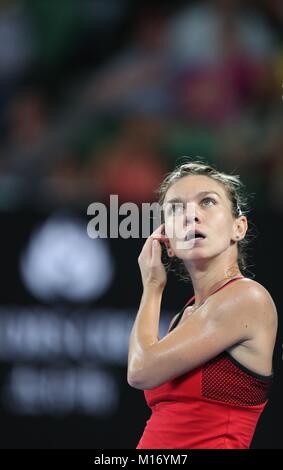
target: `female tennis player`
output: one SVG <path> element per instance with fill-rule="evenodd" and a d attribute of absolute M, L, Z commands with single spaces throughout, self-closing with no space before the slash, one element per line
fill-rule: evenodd
<path fill-rule="evenodd" d="M 130 336 L 128 362 L 128 383 L 133 387 L 144 391 L 146 401 L 152 412 L 137 446 L 138 449 L 249 448 L 258 421 L 268 401 L 268 396 L 273 378 L 273 353 L 277 330 L 277 314 L 275 305 L 268 291 L 258 282 L 245 276 L 242 271 L 244 260 L 242 250 L 248 226 L 242 194 L 242 185 L 238 176 L 227 175 L 201 162 L 187 162 L 182 164 L 166 177 L 159 189 L 160 203 L 164 211 L 164 222 L 146 241 L 138 259 L 143 285 L 143 293 L 139 309 Z M 167 273 L 161 258 L 162 244 L 165 244 L 168 256 L 181 262 L 192 283 L 194 295 L 172 320 L 167 333 L 161 340 L 158 336 L 161 300 L 167 279 Z M 180 230 L 172 230 L 173 226 L 183 229 L 184 236 L 180 238 Z"/>

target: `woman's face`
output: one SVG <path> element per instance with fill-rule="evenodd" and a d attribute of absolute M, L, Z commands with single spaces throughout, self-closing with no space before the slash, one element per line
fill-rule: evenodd
<path fill-rule="evenodd" d="M 165 224 L 165 233 L 169 239 L 172 254 L 183 260 L 188 260 L 205 259 L 216 256 L 228 249 L 235 244 L 236 236 L 239 236 L 239 240 L 245 237 L 247 226 L 246 216 L 241 216 L 235 220 L 232 214 L 231 203 L 222 184 L 206 176 L 200 175 L 190 175 L 182 178 L 171 186 L 168 190 L 165 197 L 163 205 Z"/>

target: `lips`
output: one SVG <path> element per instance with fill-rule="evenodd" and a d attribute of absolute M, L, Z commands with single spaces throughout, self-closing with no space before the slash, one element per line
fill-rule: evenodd
<path fill-rule="evenodd" d="M 189 241 L 193 239 L 202 239 L 206 238 L 206 235 L 198 230 L 194 230 L 196 231 L 189 231 L 186 236 L 185 239 L 185 241 Z"/>

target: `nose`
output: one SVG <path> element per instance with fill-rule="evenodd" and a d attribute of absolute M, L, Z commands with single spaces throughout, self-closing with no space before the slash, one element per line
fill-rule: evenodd
<path fill-rule="evenodd" d="M 200 221 L 199 218 L 199 214 L 197 213 L 197 209 L 195 204 L 191 203 L 188 203 L 185 212 L 185 223 L 186 225 L 190 225 L 196 223 Z"/>

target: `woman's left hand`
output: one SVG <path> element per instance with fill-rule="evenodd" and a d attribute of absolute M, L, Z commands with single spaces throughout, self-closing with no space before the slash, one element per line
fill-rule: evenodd
<path fill-rule="evenodd" d="M 145 243 L 139 256 L 138 261 L 141 273 L 143 285 L 144 288 L 150 285 L 156 285 L 157 287 L 164 288 L 166 284 L 167 280 L 167 276 L 165 268 L 162 262 L 161 257 L 162 250 L 160 242 L 165 240 L 167 237 L 162 233 L 164 229 L 164 224 L 161 224 L 148 238 Z"/>

